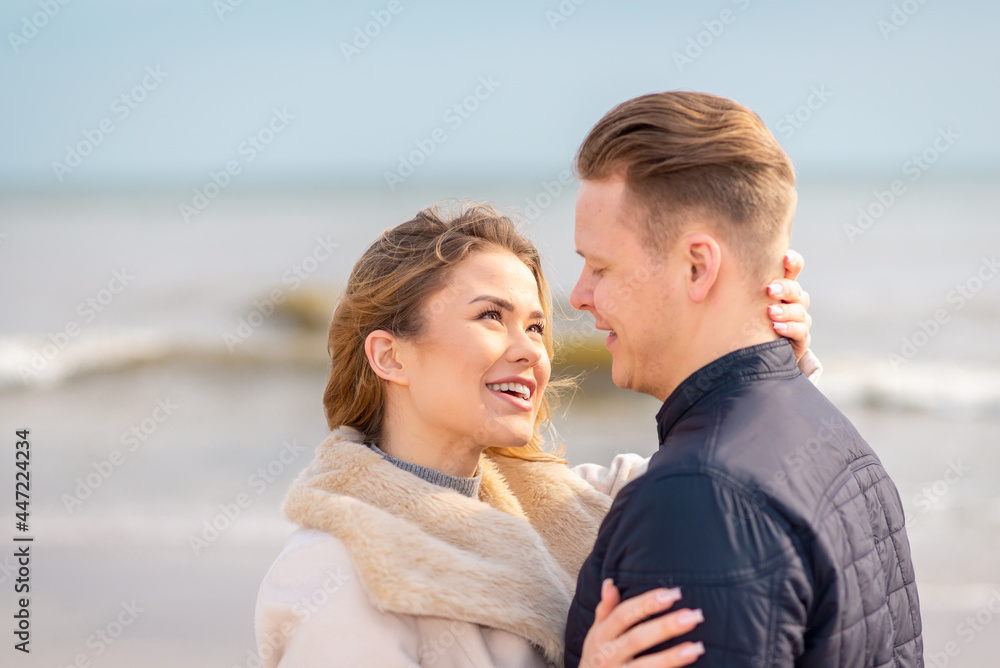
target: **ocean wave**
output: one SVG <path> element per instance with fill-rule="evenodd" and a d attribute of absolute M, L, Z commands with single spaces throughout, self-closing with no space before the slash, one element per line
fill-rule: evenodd
<path fill-rule="evenodd" d="M 919 412 L 950 416 L 973 417 L 1000 417 L 1000 368 L 979 367 L 949 362 L 912 362 L 896 369 L 883 358 L 852 358 L 848 359 L 823 359 L 824 371 L 818 387 L 837 404 L 861 405 L 870 408 Z"/>
<path fill-rule="evenodd" d="M 75 379 L 91 375 L 120 373 L 141 366 L 167 366 L 185 362 L 206 364 L 215 369 L 221 366 L 248 364 L 322 364 L 327 359 L 323 337 L 316 334 L 300 333 L 279 337 L 262 332 L 255 333 L 255 340 L 248 340 L 235 347 L 227 346 L 222 338 L 201 339 L 148 330 L 93 330 L 66 342 L 44 337 L 0 337 L 0 390 L 35 389 L 53 388 Z"/>
<path fill-rule="evenodd" d="M 71 340 L 64 333 L 57 337 L 0 338 L 0 389 L 23 387 L 46 387 L 60 384 L 74 377 L 100 371 L 112 371 L 137 364 L 161 360 L 170 353 L 171 346 L 165 338 L 155 333 L 146 331 L 97 331 L 84 333 Z"/>
<path fill-rule="evenodd" d="M 97 330 L 83 333 L 62 347 L 44 337 L 0 338 L 0 390 L 51 388 L 88 375 L 123 373 L 139 366 L 160 367 L 188 363 L 198 364 L 216 374 L 227 367 L 253 365 L 306 365 L 321 368 L 328 364 L 324 333 L 298 330 L 257 332 L 236 346 L 228 345 L 221 337 L 203 338 L 146 330 Z M 896 369 L 883 357 L 860 357 L 840 358 L 831 356 L 823 359 L 824 371 L 818 387 L 838 405 L 860 405 L 870 408 L 977 417 L 1000 416 L 1000 367 L 978 366 L 954 362 L 912 361 Z"/>

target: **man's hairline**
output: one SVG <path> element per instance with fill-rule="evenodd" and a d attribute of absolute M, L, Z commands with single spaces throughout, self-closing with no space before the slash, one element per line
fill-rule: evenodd
<path fill-rule="evenodd" d="M 628 178 L 626 166 L 619 166 L 605 171 L 604 175 L 596 178 L 580 178 L 581 183 L 602 183 L 621 181 L 623 188 L 618 200 L 617 213 L 613 221 L 616 225 L 629 231 L 643 248 L 646 257 L 655 261 L 662 261 L 688 234 L 701 232 L 709 235 L 738 256 L 741 252 L 727 229 L 727 224 L 731 229 L 736 223 L 726 219 L 725 213 L 708 203 L 681 204 L 668 213 L 656 213 L 649 202 L 640 196 Z M 660 232 L 654 230 L 650 220 L 644 220 L 639 217 L 660 216 L 659 222 L 667 229 Z M 784 236 L 791 237 L 791 220 L 785 222 Z M 596 258 L 592 255 L 585 255 L 578 247 L 575 252 L 586 261 Z M 792 185 L 792 213 L 794 213 L 794 202 L 797 198 L 797 189 Z M 756 279 L 752 268 L 747 274 L 747 278 Z"/>
<path fill-rule="evenodd" d="M 668 241 L 653 232 L 647 220 L 640 220 L 639 216 L 645 217 L 656 216 L 651 206 L 641 198 L 627 177 L 627 172 L 624 166 L 607 170 L 603 176 L 594 178 L 580 177 L 581 184 L 587 183 L 598 184 L 619 181 L 624 185 L 617 201 L 618 207 L 613 223 L 633 234 L 648 259 L 660 260 L 675 247 L 677 243 L 689 233 L 704 232 L 730 246 L 729 240 L 723 229 L 723 225 L 712 219 L 722 214 L 706 203 L 684 204 L 668 214 L 660 214 L 664 226 L 676 224 L 677 229 L 673 230 Z M 586 261 L 608 259 L 595 253 L 586 254 L 578 247 L 574 251 Z M 705 229 L 698 230 L 698 223 L 704 224 Z"/>

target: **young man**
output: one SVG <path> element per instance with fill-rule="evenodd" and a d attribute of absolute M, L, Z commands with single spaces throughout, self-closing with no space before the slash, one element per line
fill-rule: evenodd
<path fill-rule="evenodd" d="M 660 445 L 645 474 L 619 492 L 581 572 L 567 627 L 566 666 L 576 666 L 591 626 L 606 578 L 612 580 L 623 600 L 660 586 L 680 587 L 682 606 L 703 611 L 705 623 L 678 641 L 701 640 L 705 651 L 698 666 L 825 666 L 849 668 L 922 666 L 921 620 L 902 507 L 897 490 L 879 460 L 848 420 L 799 372 L 791 345 L 777 335 L 764 315 L 767 304 L 780 309 L 781 294 L 767 294 L 767 277 L 782 273 L 796 199 L 792 162 L 755 113 L 729 100 L 701 93 L 671 92 L 638 97 L 613 109 L 593 128 L 576 157 L 582 184 L 577 201 L 575 243 L 586 264 L 570 299 L 576 308 L 592 312 L 613 356 L 612 376 L 617 386 L 652 395 L 665 402 L 657 416 Z"/>

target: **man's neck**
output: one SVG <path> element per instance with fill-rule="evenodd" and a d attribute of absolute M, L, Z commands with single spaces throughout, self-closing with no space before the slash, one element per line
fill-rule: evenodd
<path fill-rule="evenodd" d="M 766 314 L 767 301 L 761 301 L 759 305 L 755 304 L 751 307 L 738 311 L 732 311 L 706 315 L 693 332 L 683 360 L 679 360 L 671 367 L 677 370 L 658 388 L 655 396 L 661 401 L 665 401 L 681 383 L 698 370 L 734 351 L 781 338 L 774 330 L 770 320 Z"/>

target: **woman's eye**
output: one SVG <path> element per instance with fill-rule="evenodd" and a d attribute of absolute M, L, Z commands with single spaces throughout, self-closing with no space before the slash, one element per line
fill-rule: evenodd
<path fill-rule="evenodd" d="M 488 310 L 481 313 L 479 317 L 482 319 L 494 319 L 498 321 L 502 321 L 502 314 L 497 310 Z"/>
<path fill-rule="evenodd" d="M 539 334 L 542 334 L 544 331 L 544 324 L 532 324 L 528 329 L 528 331 L 534 331 Z"/>

